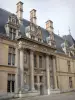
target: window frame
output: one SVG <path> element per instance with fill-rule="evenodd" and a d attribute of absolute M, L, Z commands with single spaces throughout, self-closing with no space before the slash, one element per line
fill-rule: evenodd
<path fill-rule="evenodd" d="M 10 46 L 9 45 L 8 56 L 8 65 L 13 66 L 15 66 L 15 48 Z M 11 55 L 11 56 L 9 60 L 9 55 Z M 14 60 L 13 58 L 14 55 Z M 10 63 L 9 64 L 9 62 L 10 62 Z"/>

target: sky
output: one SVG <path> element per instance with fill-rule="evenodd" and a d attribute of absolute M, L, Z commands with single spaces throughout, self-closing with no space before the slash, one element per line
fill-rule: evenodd
<path fill-rule="evenodd" d="M 32 9 L 36 9 L 38 11 L 36 12 L 37 18 L 37 23 L 38 25 L 43 27 L 44 29 L 45 27 L 45 22 L 50 19 L 51 20 L 53 21 L 54 28 L 54 32 L 55 34 L 59 34 L 61 36 L 70 34 L 69 33 L 69 29 L 70 27 L 71 34 L 75 39 L 75 18 L 74 20 L 75 16 L 75 0 L 20 0 L 24 3 L 23 8 L 23 18 L 28 19 L 26 20 L 30 20 L 30 12 Z M 0 8 L 6 9 L 7 10 L 13 13 L 16 13 L 16 5 L 19 0 L 0 0 Z"/>

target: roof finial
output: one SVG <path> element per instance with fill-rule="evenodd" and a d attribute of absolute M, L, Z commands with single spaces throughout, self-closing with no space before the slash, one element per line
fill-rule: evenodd
<path fill-rule="evenodd" d="M 71 35 L 71 30 L 69 26 L 69 35 Z"/>
<path fill-rule="evenodd" d="M 58 37 L 60 34 L 59 29 L 58 31 Z"/>

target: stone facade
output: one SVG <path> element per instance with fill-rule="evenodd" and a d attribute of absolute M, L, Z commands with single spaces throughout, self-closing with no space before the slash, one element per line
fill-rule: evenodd
<path fill-rule="evenodd" d="M 34 18 L 34 19 L 31 20 L 35 22 L 28 25 L 32 25 L 34 31 L 31 30 L 30 26 L 26 27 L 26 30 L 29 29 L 28 33 L 31 37 L 28 37 L 21 35 L 20 26 L 20 24 L 23 28 L 22 23 L 23 25 L 22 15 L 21 15 L 23 11 L 23 4 L 24 3 L 20 2 L 16 6 L 20 8 L 17 8 L 17 18 L 14 14 L 12 18 L 10 15 L 10 18 L 6 24 L 5 27 L 7 34 L 7 36 L 0 35 L 0 95 L 6 95 L 11 93 L 12 95 L 14 92 L 14 95 L 19 94 L 19 96 L 26 95 L 27 93 L 32 95 L 41 94 L 45 94 L 50 95 L 51 93 L 64 92 L 68 91 L 75 90 L 75 58 L 64 53 L 58 53 L 57 50 L 56 43 L 54 38 L 53 27 L 53 23 L 52 21 L 49 21 L 49 27 L 47 24 L 49 30 L 51 30 L 51 32 L 49 31 L 49 36 L 52 36 L 52 39 L 51 37 L 49 38 L 48 36 L 49 44 L 44 42 L 42 34 L 41 27 L 38 27 L 36 24 L 36 17 L 35 19 L 34 17 L 36 10 L 33 9 L 32 11 L 31 18 Z M 11 26 L 16 32 L 15 35 L 15 40 L 14 37 L 14 32 L 13 34 L 13 39 L 8 37 L 10 37 L 11 30 L 9 32 Z M 50 25 L 50 22 L 52 23 L 52 28 Z M 35 29 L 34 27 L 36 27 L 36 31 Z M 16 20 L 14 20 L 15 17 Z M 13 33 L 14 31 L 14 30 L 12 31 Z M 30 38 L 32 37 L 33 35 L 33 38 Z M 72 50 L 75 51 L 75 49 Z M 22 10 L 21 8 L 22 6 Z M 15 25 L 14 23 L 15 21 Z M 49 28 L 51 27 L 51 29 Z M 13 21 L 12 19 L 13 18 Z M 22 30 L 23 32 L 23 29 Z M 40 31 L 37 31 L 38 30 Z M 42 38 L 39 38 L 40 37 Z"/>

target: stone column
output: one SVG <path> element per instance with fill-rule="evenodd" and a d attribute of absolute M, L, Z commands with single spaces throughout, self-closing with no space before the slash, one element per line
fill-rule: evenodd
<path fill-rule="evenodd" d="M 15 82 L 15 92 L 18 93 L 19 86 L 17 85 L 19 85 L 18 82 L 19 75 L 18 77 L 19 73 L 19 51 L 17 47 L 16 50 L 15 55 L 16 53 L 15 58 L 15 65 L 17 68 L 16 69 Z"/>
<path fill-rule="evenodd" d="M 24 87 L 24 50 L 22 49 L 20 49 L 20 82 L 21 80 L 20 88 L 23 89 Z"/>
<path fill-rule="evenodd" d="M 55 89 L 57 89 L 57 81 L 56 70 L 56 58 L 53 58 L 53 68 L 54 80 Z"/>
<path fill-rule="evenodd" d="M 46 70 L 47 82 L 47 93 L 49 96 L 50 92 L 50 76 L 49 63 L 49 57 L 50 56 L 46 55 Z"/>
<path fill-rule="evenodd" d="M 30 83 L 31 87 L 30 85 L 30 90 L 33 91 L 34 89 L 34 58 L 33 51 L 30 51 Z"/>

